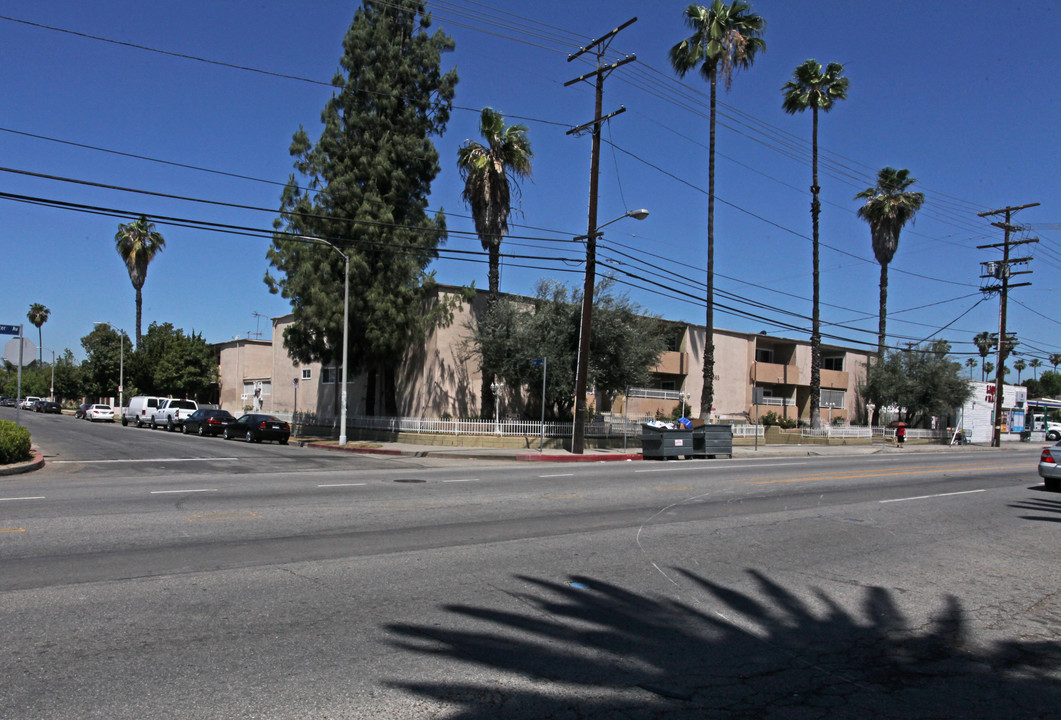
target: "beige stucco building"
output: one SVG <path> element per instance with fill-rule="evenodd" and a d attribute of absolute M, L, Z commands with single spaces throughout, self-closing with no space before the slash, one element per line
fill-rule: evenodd
<path fill-rule="evenodd" d="M 762 390 L 758 413 L 774 412 L 789 419 L 810 419 L 811 348 L 809 341 L 715 329 L 715 396 L 711 416 L 724 421 L 755 421 L 755 387 Z M 292 314 L 273 318 L 271 340 L 235 340 L 218 345 L 221 406 L 236 415 L 253 406 L 265 412 L 287 415 L 295 411 L 329 419 L 339 415 L 338 369 L 314 363 L 298 364 L 291 360 L 283 346 L 283 331 L 293 320 Z M 399 414 L 408 417 L 477 417 L 481 379 L 477 358 L 469 347 L 470 328 L 485 307 L 485 295 L 481 294 L 470 304 L 461 304 L 449 326 L 432 331 L 423 347 L 409 351 L 396 377 Z M 698 405 L 703 383 L 702 360 L 706 333 L 704 327 L 672 322 L 672 346 L 661 357 L 649 388 L 631 388 L 628 397 L 587 400 L 600 412 L 634 417 L 659 412 L 669 414 L 684 399 Z M 848 348 L 822 345 L 821 419 L 830 423 L 857 417 L 859 383 L 865 381 L 867 352 Z M 352 416 L 365 413 L 367 385 L 363 374 L 349 377 L 347 412 Z M 508 388 L 502 401 L 502 413 L 518 414 L 526 398 Z M 440 293 L 452 293 L 455 289 L 442 286 Z"/>

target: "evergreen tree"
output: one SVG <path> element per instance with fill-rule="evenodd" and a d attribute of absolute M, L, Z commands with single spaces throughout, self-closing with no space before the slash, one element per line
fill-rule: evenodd
<path fill-rule="evenodd" d="M 429 34 L 431 19 L 420 0 L 363 1 L 344 38 L 340 67 L 332 81 L 336 91 L 321 112 L 323 128 L 315 145 L 302 127 L 295 134 L 290 148 L 296 170 L 284 189 L 272 247 L 266 255 L 280 277 L 266 273 L 266 284 L 291 302 L 295 321 L 284 332 L 284 345 L 293 360 L 338 365 L 342 357 L 344 262 L 348 258 L 350 278 L 350 369 L 368 370 L 367 414 L 375 414 L 376 376 L 382 377 L 385 413 L 397 414 L 395 371 L 403 353 L 448 311 L 445 306 L 424 313 L 435 283 L 427 269 L 446 233 L 444 215 L 428 216 L 426 210 L 430 184 L 440 170 L 438 154 L 430 138 L 443 132 L 448 121 L 457 78 L 455 71 L 441 72 L 441 53 L 454 49 L 452 40 L 440 31 Z"/>
<path fill-rule="evenodd" d="M 946 417 L 962 406 L 972 393 L 971 385 L 961 374 L 962 365 L 949 356 L 950 346 L 947 342 L 939 340 L 931 343 L 889 353 L 878 363 L 871 364 L 867 370 L 867 380 L 863 392 L 864 399 L 880 407 L 893 406 L 903 408 L 905 412 L 901 419 L 911 425 L 928 427 L 932 416 Z"/>

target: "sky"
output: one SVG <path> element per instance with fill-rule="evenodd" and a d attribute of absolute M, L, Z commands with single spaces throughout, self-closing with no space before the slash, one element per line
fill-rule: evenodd
<path fill-rule="evenodd" d="M 1038 238 L 1013 253 L 1034 258 L 1013 281 L 1033 283 L 1010 291 L 1007 329 L 1018 334 L 1025 361 L 1061 352 L 1055 272 L 1061 270 L 1060 144 L 1054 137 L 1060 124 L 1061 8 L 1054 0 L 996 3 L 960 1 L 868 3 L 751 0 L 752 10 L 766 19 L 766 50 L 719 95 L 715 216 L 716 328 L 808 339 L 811 313 L 810 114 L 785 115 L 781 89 L 804 59 L 842 63 L 850 83 L 847 99 L 820 117 L 821 307 L 823 342 L 862 349 L 876 348 L 879 267 L 856 198 L 885 166 L 909 169 L 926 204 L 903 233 L 889 273 L 888 342 L 894 347 L 938 337 L 949 341 L 960 360 L 976 354 L 972 336 L 999 328 L 999 296 L 982 294 L 981 263 L 999 259 L 1003 232 L 977 213 L 1038 203 L 1013 215 L 1017 239 Z M 0 324 L 27 323 L 30 304 L 43 302 L 52 312 L 42 330 L 44 348 L 85 357 L 79 340 L 101 321 L 135 334 L 134 290 L 113 242 L 117 226 L 142 213 L 153 218 L 167 245 L 150 266 L 143 292 L 143 327 L 166 322 L 213 342 L 270 335 L 270 318 L 289 313 L 290 305 L 264 285 L 269 231 L 293 163 L 287 148 L 300 124 L 315 139 L 345 33 L 359 2 L 231 0 L 0 2 L 0 54 L 4 68 L 0 122 Z M 487 266 L 481 248 L 462 198 L 456 150 L 478 134 L 479 110 L 488 105 L 527 127 L 534 154 L 532 177 L 523 182 L 503 251 L 501 290 L 530 296 L 545 277 L 581 287 L 588 216 L 591 138 L 566 132 L 593 118 L 593 85 L 565 83 L 591 70 L 592 54 L 570 61 L 569 55 L 631 19 L 638 19 L 611 39 L 604 62 L 637 56 L 606 77 L 603 112 L 625 109 L 602 130 L 598 225 L 645 207 L 651 215 L 609 223 L 598 248 L 598 276 L 609 275 L 646 313 L 703 324 L 707 226 L 708 86 L 698 74 L 679 80 L 668 66 L 667 49 L 690 34 L 681 14 L 687 2 L 616 0 L 606 2 L 441 0 L 428 3 L 434 26 L 452 37 L 456 46 L 442 61 L 460 75 L 449 127 L 435 142 L 441 166 L 429 199 L 430 209 L 446 212 L 449 236 L 433 269 L 441 283 L 487 287 Z M 249 236 L 196 228 L 163 217 L 258 229 Z M 92 212 L 55 206 L 59 202 L 105 209 Z"/>

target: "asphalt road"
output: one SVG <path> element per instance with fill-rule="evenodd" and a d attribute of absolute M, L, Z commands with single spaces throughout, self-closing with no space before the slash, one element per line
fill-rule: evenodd
<path fill-rule="evenodd" d="M 1057 568 L 1061 495 L 1045 492 L 1035 473 L 1035 448 L 973 453 L 549 465 L 376 457 L 190 436 L 22 414 L 49 462 L 37 473 L 0 480 L 0 718 L 744 718 L 892 718 L 1055 717 L 1061 704 L 1061 572 Z"/>

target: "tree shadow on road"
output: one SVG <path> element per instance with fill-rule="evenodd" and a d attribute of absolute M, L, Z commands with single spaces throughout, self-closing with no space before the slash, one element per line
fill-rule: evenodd
<path fill-rule="evenodd" d="M 690 602 L 647 596 L 587 577 L 571 577 L 567 584 L 518 575 L 528 590 L 514 595 L 524 609 L 517 612 L 460 605 L 445 608 L 453 617 L 449 627 L 408 624 L 389 625 L 396 647 L 438 657 L 459 682 L 395 681 L 394 686 L 453 708 L 453 718 L 755 718 L 1055 718 L 1061 705 L 1061 650 L 1056 642 L 1015 640 L 982 646 L 971 641 L 960 601 L 949 596 L 927 623 L 906 617 L 887 588 L 865 588 L 851 609 L 816 588 L 803 599 L 757 571 L 747 571 L 755 589 L 740 590 L 679 570 L 699 598 Z"/>
<path fill-rule="evenodd" d="M 1020 516 L 1021 519 L 1045 521 L 1050 522 L 1061 522 L 1061 499 L 1047 498 L 1029 498 L 1016 503 L 1011 504 L 1010 507 L 1018 509 L 1022 509 L 1046 513 L 1053 513 L 1053 515 L 1028 515 Z"/>

